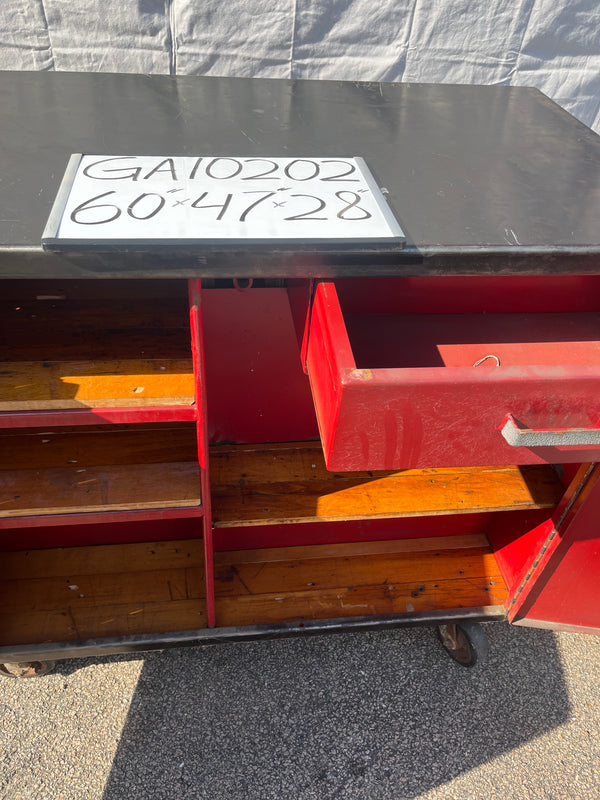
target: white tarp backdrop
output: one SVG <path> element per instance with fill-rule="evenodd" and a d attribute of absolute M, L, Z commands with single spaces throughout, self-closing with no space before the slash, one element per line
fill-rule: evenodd
<path fill-rule="evenodd" d="M 505 84 L 536 86 L 586 124 L 600 132 L 600 0 L 0 0 L 0 69 L 94 71 L 385 81 Z"/>

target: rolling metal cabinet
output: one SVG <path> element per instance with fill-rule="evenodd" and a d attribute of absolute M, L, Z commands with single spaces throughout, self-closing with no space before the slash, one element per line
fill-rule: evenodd
<path fill-rule="evenodd" d="M 47 660 L 248 638 L 422 623 L 438 624 L 445 646 L 470 664 L 484 648 L 471 623 L 485 620 L 596 633 L 600 630 L 599 458 L 600 382 L 600 139 L 534 89 L 514 88 L 13 72 L 0 74 L 0 248 L 2 363 L 0 374 L 0 658 L 6 672 L 39 673 Z M 365 159 L 408 236 L 403 251 L 333 249 L 184 247 L 57 253 L 43 250 L 40 237 L 71 152 L 133 155 L 243 155 L 258 158 L 358 155 Z"/>

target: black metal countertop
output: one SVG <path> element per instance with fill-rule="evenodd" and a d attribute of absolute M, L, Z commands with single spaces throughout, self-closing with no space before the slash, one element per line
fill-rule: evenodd
<path fill-rule="evenodd" d="M 587 273 L 600 271 L 600 138 L 534 88 L 159 76 L 96 73 L 2 72 L 0 76 L 0 277 L 130 277 L 153 276 L 259 277 L 508 273 Z M 389 200 L 407 236 L 407 246 L 400 254 L 305 254 L 277 251 L 265 255 L 245 251 L 231 254 L 165 253 L 116 253 L 56 254 L 43 251 L 40 239 L 69 158 L 71 153 L 170 155 L 324 156 L 355 155 L 364 157 L 379 183 L 389 189 Z"/>

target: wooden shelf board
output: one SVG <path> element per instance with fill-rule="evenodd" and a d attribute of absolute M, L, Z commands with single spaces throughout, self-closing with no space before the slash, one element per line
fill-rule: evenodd
<path fill-rule="evenodd" d="M 551 466 L 515 466 L 408 470 L 393 472 L 375 471 L 371 472 L 337 473 L 326 470 L 320 443 L 299 443 L 295 444 L 216 446 L 211 449 L 210 464 L 213 522 L 215 527 L 384 518 L 548 508 L 555 507 L 563 493 L 563 488 Z"/>
<path fill-rule="evenodd" d="M 410 540 L 285 548 L 277 555 L 271 550 L 228 552 L 215 554 L 216 626 L 234 626 L 304 620 L 405 613 L 446 609 L 501 606 L 506 598 L 507 590 L 492 552 L 484 537 L 476 535 L 438 539 Z"/>
<path fill-rule="evenodd" d="M 35 516 L 187 508 L 200 506 L 200 474 L 197 458 L 196 430 L 194 423 L 166 423 L 162 424 L 59 428 L 54 430 L 8 429 L 0 431 L 0 521 Z"/>
<path fill-rule="evenodd" d="M 186 283 L 182 282 L 177 290 L 179 296 L 165 297 L 163 287 L 154 283 L 154 296 L 135 296 L 117 281 L 103 282 L 108 291 L 106 296 L 82 296 L 70 282 L 37 291 L 25 281 L 7 288 L 0 301 L 0 361 L 52 361 L 56 352 L 69 361 L 142 358 L 185 358 L 189 356 L 190 342 L 189 312 Z M 103 291 L 96 281 L 94 288 L 99 292 Z"/>
<path fill-rule="evenodd" d="M 194 401 L 194 379 L 191 359 L 139 359 L 134 360 L 76 361 L 3 362 L 0 377 L 0 411 L 50 410 L 71 408 L 156 406 L 165 405 L 191 405 Z"/>
<path fill-rule="evenodd" d="M 198 464 L 191 462 L 161 464 L 137 464 L 122 466 L 89 467 L 78 469 L 49 469 L 4 471 L 0 472 L 0 517 L 16 517 L 55 514 L 186 507 L 200 505 L 200 481 Z"/>
<path fill-rule="evenodd" d="M 206 626 L 204 595 L 204 571 L 203 544 L 200 539 L 167 542 L 63 548 L 3 553 L 0 559 L 0 645 L 33 644 L 145 633 L 157 633 L 198 629 Z"/>
<path fill-rule="evenodd" d="M 55 429 L 9 429 L 0 431 L 0 471 L 61 468 L 76 469 L 92 466 L 146 464 L 166 464 L 172 461 L 184 462 L 197 460 L 196 428 L 193 423 L 169 423 L 160 423 L 113 425 L 92 425 L 85 427 L 59 427 Z"/>
<path fill-rule="evenodd" d="M 215 584 L 218 626 L 237 626 L 283 622 L 503 605 L 507 590 L 489 546 L 482 534 L 442 538 L 263 549 L 215 553 Z M 0 645 L 9 646 L 137 634 L 194 630 L 206 626 L 204 599 L 203 544 L 199 539 L 166 542 L 62 548 L 3 553 L 0 562 Z"/>

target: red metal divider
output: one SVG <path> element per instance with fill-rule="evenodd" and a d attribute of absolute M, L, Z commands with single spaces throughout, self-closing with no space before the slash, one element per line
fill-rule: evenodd
<path fill-rule="evenodd" d="M 212 523 L 210 491 L 206 388 L 205 381 L 205 364 L 201 298 L 201 280 L 192 278 L 188 283 L 190 314 L 191 343 L 194 373 L 196 405 L 196 420 L 201 489 L 201 499 L 203 510 L 203 533 L 205 568 L 205 583 L 207 623 L 209 627 L 215 627 L 215 612 L 213 558 Z"/>
<path fill-rule="evenodd" d="M 51 427 L 66 426 L 70 427 L 79 425 L 84 426 L 104 424 L 151 423 L 189 421 L 194 421 L 198 417 L 194 406 L 136 406 L 130 407 L 75 409 L 69 409 L 53 411 L 10 411 L 0 413 L 0 429 L 38 427 L 47 426 Z"/>

